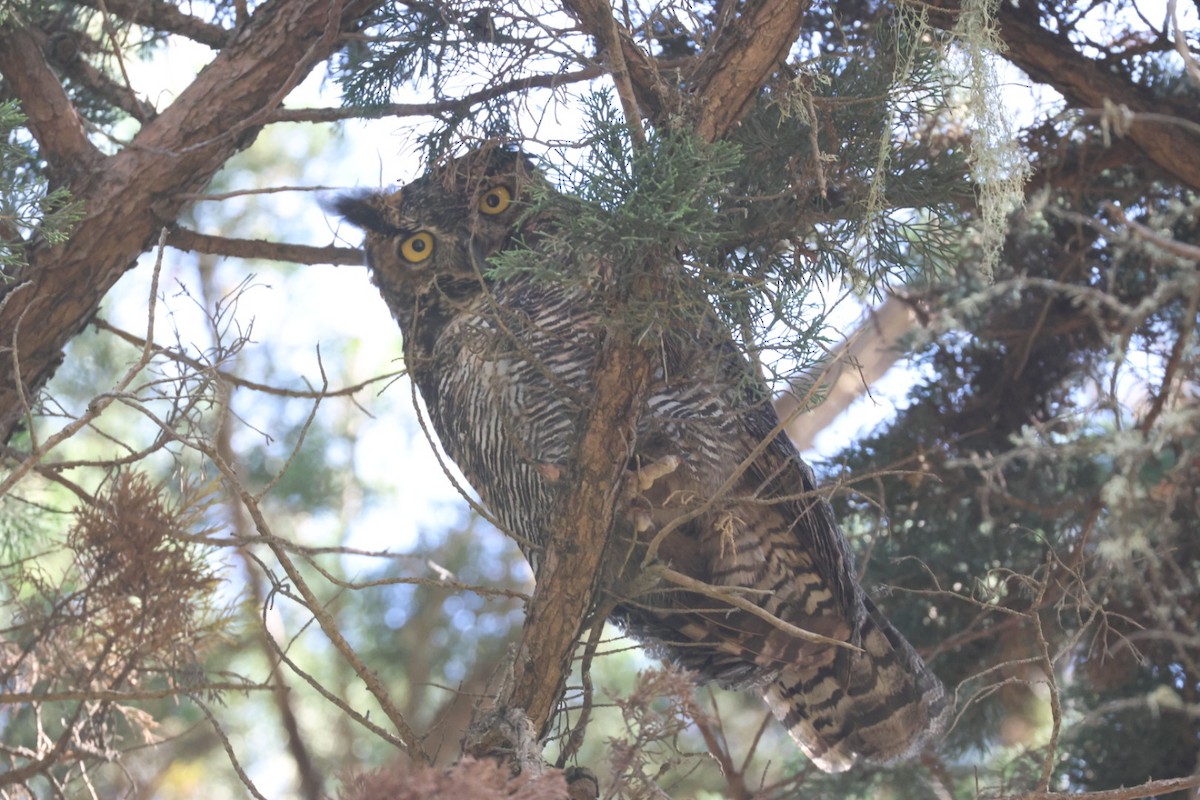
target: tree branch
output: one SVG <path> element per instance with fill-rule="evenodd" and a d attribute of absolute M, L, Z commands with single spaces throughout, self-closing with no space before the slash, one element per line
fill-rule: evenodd
<path fill-rule="evenodd" d="M 1110 67 L 1080 54 L 1068 39 L 1042 27 L 1037 15 L 1021 4 L 1000 4 L 997 13 L 999 33 L 1007 49 L 1001 55 L 1027 73 L 1031 79 L 1053 87 L 1076 109 L 1101 109 L 1110 104 L 1129 110 L 1131 123 L 1120 133 L 1140 148 L 1147 158 L 1165 173 L 1194 189 L 1200 189 L 1200 137 L 1181 126 L 1165 124 L 1138 116 L 1150 114 L 1172 116 L 1194 124 L 1200 121 L 1195 105 L 1173 102 L 1160 95 L 1153 95 Z M 928 6 L 930 23 L 947 30 L 954 28 L 961 5 L 957 0 L 934 0 Z"/>
<path fill-rule="evenodd" d="M 360 266 L 364 264 L 364 254 L 360 249 L 335 246 L 320 247 L 249 239 L 240 239 L 203 234 L 177 226 L 171 229 L 166 244 L 183 251 L 239 258 L 271 260 L 304 264 L 327 264 Z"/>
<path fill-rule="evenodd" d="M 177 6 L 162 0 L 104 0 L 102 9 L 100 0 L 74 0 L 77 4 L 98 10 L 103 10 L 124 20 L 161 31 L 180 35 L 215 49 L 224 47 L 232 34 L 224 28 L 183 12 Z"/>
<path fill-rule="evenodd" d="M 1200 776 L 1189 776 L 1189 777 L 1150 781 L 1133 787 L 1080 793 L 1066 792 L 1035 792 L 1021 795 L 1012 800 L 1135 800 L 1163 795 L 1195 788 L 1200 786 Z"/>
<path fill-rule="evenodd" d="M 575 644 L 595 607 L 596 588 L 616 577 L 608 574 L 606 558 L 616 503 L 635 444 L 637 427 L 654 363 L 653 356 L 619 325 L 609 326 L 592 372 L 591 403 L 580 422 L 580 438 L 573 456 L 572 485 L 560 502 L 539 563 L 536 590 L 526 610 L 526 622 L 517 655 L 511 689 L 496 700 L 499 710 L 522 709 L 540 740 L 547 735 L 569 676 Z M 756 6 L 747 20 L 739 20 L 720 53 L 734 65 L 714 68 L 704 91 L 724 95 L 698 98 L 699 132 L 708 141 L 726 133 L 740 117 L 796 37 L 805 4 L 784 0 L 769 0 Z M 599 42 L 601 50 L 619 40 L 620 58 L 609 57 L 623 84 L 626 75 L 643 113 L 664 123 L 664 92 L 655 63 L 613 19 L 611 5 L 600 0 L 565 0 L 564 5 Z M 498 723 L 465 745 L 466 753 L 483 757 L 511 748 L 505 725 Z M 618 303 L 631 297 L 655 297 L 658 281 L 646 275 L 626 287 L 616 287 Z M 752 28 L 761 23 L 784 28 L 764 34 Z M 758 57 L 750 53 L 762 47 L 765 34 L 769 52 Z M 641 122 L 631 110 L 630 126 Z"/>
<path fill-rule="evenodd" d="M 526 623 L 518 649 L 511 692 L 497 700 L 499 707 L 524 709 L 540 740 L 546 736 L 570 674 L 573 650 L 593 607 L 595 592 L 603 576 L 616 496 L 621 486 L 636 435 L 636 428 L 654 362 L 648 353 L 636 345 L 625 330 L 610 331 L 593 370 L 593 403 L 581 425 L 581 435 L 575 455 L 574 485 L 560 503 L 539 567 L 536 590 L 526 609 Z M 495 751 L 497 742 L 485 737 L 482 741 L 469 743 L 467 752 L 482 757 Z"/>
<path fill-rule="evenodd" d="M 626 75 L 643 115 L 662 123 L 680 107 L 679 94 L 669 89 L 661 77 L 659 64 L 636 43 L 628 31 L 620 26 L 612 15 L 612 5 L 604 0 L 564 0 L 563 5 L 580 23 L 585 32 L 597 40 L 597 60 L 607 61 L 617 75 L 620 86 Z M 606 52 L 615 47 L 620 48 L 606 56 Z M 619 44 L 613 44 L 614 35 Z M 637 122 L 636 117 L 629 122 Z"/>
<path fill-rule="evenodd" d="M 87 138 L 82 120 L 37 45 L 33 31 L 19 26 L 11 16 L 6 25 L 0 25 L 0 72 L 19 101 L 26 116 L 29 129 L 38 143 L 40 156 L 48 162 L 53 178 L 65 183 L 71 175 L 94 168 L 103 156 Z"/>
<path fill-rule="evenodd" d="M 28 29 L 38 47 L 57 69 L 116 108 L 143 122 L 154 117 L 157 111 L 152 104 L 140 98 L 126 86 L 116 82 L 80 55 L 85 49 L 87 38 L 82 32 L 73 30 L 58 31 L 49 36 L 40 29 Z"/>
<path fill-rule="evenodd" d="M 810 4 L 808 0 L 760 0 L 747 4 L 733 22 L 720 30 L 692 79 L 696 96 L 697 134 L 707 142 L 724 137 L 749 109 L 758 92 L 783 62 L 799 35 L 801 22 Z"/>
<path fill-rule="evenodd" d="M 280 109 L 272 113 L 268 118 L 270 122 L 330 122 L 348 119 L 370 119 L 387 117 L 434 116 L 449 112 L 459 112 L 472 106 L 504 95 L 536 88 L 554 88 L 594 79 L 605 73 L 598 67 L 586 67 L 569 73 L 530 76 L 500 83 L 455 99 L 413 104 L 390 104 L 365 108 L 346 107 L 313 109 Z"/>

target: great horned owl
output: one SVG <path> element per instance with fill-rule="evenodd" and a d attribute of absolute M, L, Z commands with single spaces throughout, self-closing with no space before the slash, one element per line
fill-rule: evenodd
<path fill-rule="evenodd" d="M 884 763 L 911 755 L 942 728 L 949 707 L 944 689 L 911 646 L 878 611 L 857 583 L 851 554 L 827 503 L 816 493 L 813 474 L 782 431 L 765 383 L 709 308 L 690 326 L 661 334 L 658 366 L 632 451 L 641 463 L 668 464 L 642 497 L 630 496 L 618 519 L 617 541 L 644 541 L 672 525 L 656 556 L 677 572 L 745 597 L 781 621 L 855 646 L 839 647 L 798 638 L 773 622 L 708 596 L 661 584 L 621 598 L 613 617 L 627 632 L 666 657 L 727 688 L 757 688 L 806 754 L 825 771 L 847 770 L 858 758 Z M 407 370 L 419 389 L 438 438 L 500 525 L 519 542 L 535 569 L 569 466 L 581 414 L 591 398 L 590 379 L 604 318 L 601 298 L 586 280 L 559 281 L 522 273 L 494 280 L 488 260 L 503 250 L 544 247 L 556 223 L 550 212 L 527 213 L 529 187 L 546 184 L 522 155 L 492 147 L 451 162 L 394 192 L 347 195 L 336 200 L 335 211 L 364 231 L 371 276 L 402 329 Z"/>

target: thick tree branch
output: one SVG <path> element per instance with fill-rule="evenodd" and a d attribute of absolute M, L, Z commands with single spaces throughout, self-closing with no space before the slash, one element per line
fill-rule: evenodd
<path fill-rule="evenodd" d="M 121 19 L 161 31 L 180 35 L 215 49 L 222 48 L 233 34 L 224 28 L 183 12 L 178 6 L 161 0 L 104 0 L 103 9 L 100 0 L 75 0 L 79 4 L 98 10 L 104 10 Z"/>
<path fill-rule="evenodd" d="M 591 404 L 580 423 L 581 437 L 573 461 L 572 484 L 560 502 L 539 566 L 537 589 L 527 608 L 527 619 L 517 657 L 511 691 L 498 699 L 499 709 L 523 709 L 539 738 L 546 736 L 564 691 L 576 642 L 595 608 L 595 594 L 601 583 L 617 577 L 606 574 L 606 554 L 619 491 L 635 446 L 637 426 L 655 358 L 618 324 L 610 327 L 592 374 Z M 715 62 L 705 81 L 704 94 L 697 99 L 697 132 L 708 141 L 724 135 L 736 123 L 795 40 L 806 4 L 783 0 L 769 0 L 753 6 L 747 19 L 732 24 L 716 56 L 729 64 Z M 659 123 L 668 124 L 664 110 L 673 107 L 654 62 L 614 20 L 610 4 L 598 0 L 565 0 L 564 5 L 597 41 L 601 52 L 619 47 L 619 57 L 607 56 L 630 116 L 642 112 Z M 492 755 L 512 745 L 502 724 L 467 744 L 467 753 L 479 756 Z M 656 296 L 657 281 L 649 276 L 630 287 L 615 287 L 640 297 Z M 754 29 L 757 24 L 775 26 L 769 34 Z M 641 119 L 629 118 L 629 126 L 640 126 Z M 630 91 L 641 109 L 632 108 Z"/>
<path fill-rule="evenodd" d="M 564 8 L 579 20 L 581 27 L 598 42 L 597 59 L 620 71 L 622 83 L 626 75 L 644 115 L 657 122 L 664 122 L 681 106 L 678 94 L 670 89 L 661 77 L 659 65 L 633 39 L 629 32 L 620 26 L 613 17 L 611 4 L 603 0 L 564 0 Z M 605 52 L 613 46 L 614 31 L 619 43 L 618 58 Z M 636 124 L 639 120 L 631 119 L 629 124 Z"/>
<path fill-rule="evenodd" d="M 616 329 L 607 336 L 593 373 L 593 403 L 581 424 L 581 436 L 573 463 L 572 486 L 559 505 L 556 525 L 541 556 L 536 590 L 526 609 L 526 623 L 515 661 L 513 682 L 507 695 L 496 700 L 500 708 L 522 708 L 540 739 L 548 733 L 571 670 L 574 647 L 593 610 L 595 592 L 605 576 L 605 560 L 617 493 L 622 483 L 636 436 L 636 426 L 654 363 L 649 353 L 634 343 L 626 331 Z M 482 758 L 504 750 L 503 731 L 493 728 L 480 738 L 467 744 L 467 753 Z"/>
<path fill-rule="evenodd" d="M 82 32 L 71 30 L 57 31 L 51 37 L 36 29 L 29 29 L 38 47 L 45 54 L 53 66 L 81 86 L 85 87 L 113 106 L 144 122 L 154 117 L 157 112 L 153 105 L 137 96 L 128 86 L 118 83 L 81 56 L 86 46 L 86 37 Z"/>
<path fill-rule="evenodd" d="M 784 60 L 799 35 L 801 22 L 809 6 L 808 0 L 758 0 L 742 7 L 739 14 L 717 31 L 711 44 L 686 81 L 695 133 L 707 142 L 724 137 L 749 109 L 756 95 Z M 643 114 L 658 124 L 674 124 L 670 118 L 683 106 L 682 96 L 663 80 L 660 65 L 633 40 L 632 36 L 615 21 L 611 5 L 603 0 L 564 0 L 564 6 L 598 42 L 598 58 L 609 65 L 620 88 L 628 82 Z M 619 42 L 619 47 L 613 44 L 614 36 Z"/>
<path fill-rule="evenodd" d="M 801 22 L 809 6 L 808 0 L 760 0 L 745 5 L 736 19 L 721 29 L 693 78 L 694 92 L 697 98 L 696 115 L 696 133 L 704 140 L 711 141 L 724 137 L 749 109 L 758 92 L 783 62 L 799 35 Z"/>
<path fill-rule="evenodd" d="M 83 121 L 71 103 L 64 89 L 52 71 L 38 46 L 33 32 L 17 25 L 11 17 L 6 25 L 0 25 L 0 71 L 18 99 L 27 118 L 27 126 L 39 144 L 39 155 L 47 161 L 54 180 L 65 182 L 69 175 L 92 168 L 103 158 L 98 149 L 86 138 Z"/>
<path fill-rule="evenodd" d="M 67 243 L 55 246 L 40 242 L 29 249 L 28 263 L 9 285 L 25 288 L 9 293 L 0 309 L 0 441 L 7 441 L 23 411 L 23 401 L 47 380 L 61 360 L 63 346 L 84 327 L 109 289 L 151 244 L 160 225 L 173 222 L 187 202 L 187 196 L 203 189 L 230 156 L 249 145 L 289 88 L 337 47 L 339 30 L 347 28 L 378 0 L 349 0 L 338 17 L 328 0 L 271 0 L 259 6 L 243 28 L 168 109 L 144 127 L 126 149 L 102 160 L 84 136 L 81 123 L 26 32 L 11 26 L 0 31 L 0 68 L 22 104 L 46 157 L 68 179 L 67 187 L 86 212 Z M 17 364 L 24 386 L 16 386 Z"/>
<path fill-rule="evenodd" d="M 1054 87 L 1073 108 L 1098 111 L 1110 103 L 1130 111 L 1130 125 L 1120 133 L 1136 145 L 1160 170 L 1196 190 L 1200 190 L 1200 137 L 1183 126 L 1162 123 L 1162 117 L 1167 116 L 1200 125 L 1200 116 L 1194 104 L 1173 103 L 1161 96 L 1155 96 L 1112 69 L 1079 53 L 1069 40 L 1042 27 L 1036 12 L 1011 4 L 1001 4 L 997 11 L 1000 35 L 1007 49 L 1002 55 L 1029 75 L 1032 80 Z M 947 30 L 954 27 L 961 5 L 955 0 L 934 0 L 930 22 Z M 1153 118 L 1138 117 L 1152 114 Z"/>
<path fill-rule="evenodd" d="M 1151 781 L 1132 787 L 1079 793 L 1069 792 L 1036 792 L 1018 796 L 1013 800 L 1136 800 L 1185 791 L 1200 786 L 1200 776 L 1186 777 Z"/>

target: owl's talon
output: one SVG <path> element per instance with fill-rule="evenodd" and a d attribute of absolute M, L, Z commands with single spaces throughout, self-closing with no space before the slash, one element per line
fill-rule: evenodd
<path fill-rule="evenodd" d="M 670 453 L 645 465 L 639 465 L 637 470 L 639 490 L 645 491 L 651 488 L 659 479 L 676 471 L 682 462 L 679 456 Z"/>

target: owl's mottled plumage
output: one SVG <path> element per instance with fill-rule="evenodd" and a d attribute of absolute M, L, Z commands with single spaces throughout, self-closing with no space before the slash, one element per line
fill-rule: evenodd
<path fill-rule="evenodd" d="M 711 312 L 687 329 L 662 335 L 660 362 L 633 449 L 639 463 L 676 463 L 618 515 L 618 541 L 645 540 L 685 516 L 658 550 L 658 561 L 701 582 L 730 589 L 794 626 L 857 646 L 860 651 L 799 639 L 771 622 L 708 597 L 663 584 L 623 599 L 613 616 L 632 635 L 707 680 L 735 688 L 756 687 L 805 752 L 824 770 L 841 771 L 860 758 L 885 762 L 909 756 L 941 729 L 948 709 L 943 687 L 908 643 L 877 610 L 856 581 L 851 554 L 827 503 L 816 492 L 812 473 L 782 432 L 765 384 Z M 523 215 L 528 187 L 539 179 L 522 155 L 491 148 L 451 163 L 394 192 L 343 196 L 335 206 L 340 215 L 367 231 L 366 247 L 372 274 L 404 335 L 406 362 L 442 444 L 503 528 L 515 537 L 535 565 L 563 489 L 604 321 L 597 296 L 581 282 L 558 283 L 517 276 L 499 282 L 485 277 L 490 256 L 512 247 L 539 247 L 539 234 L 555 224 L 544 215 Z"/>

